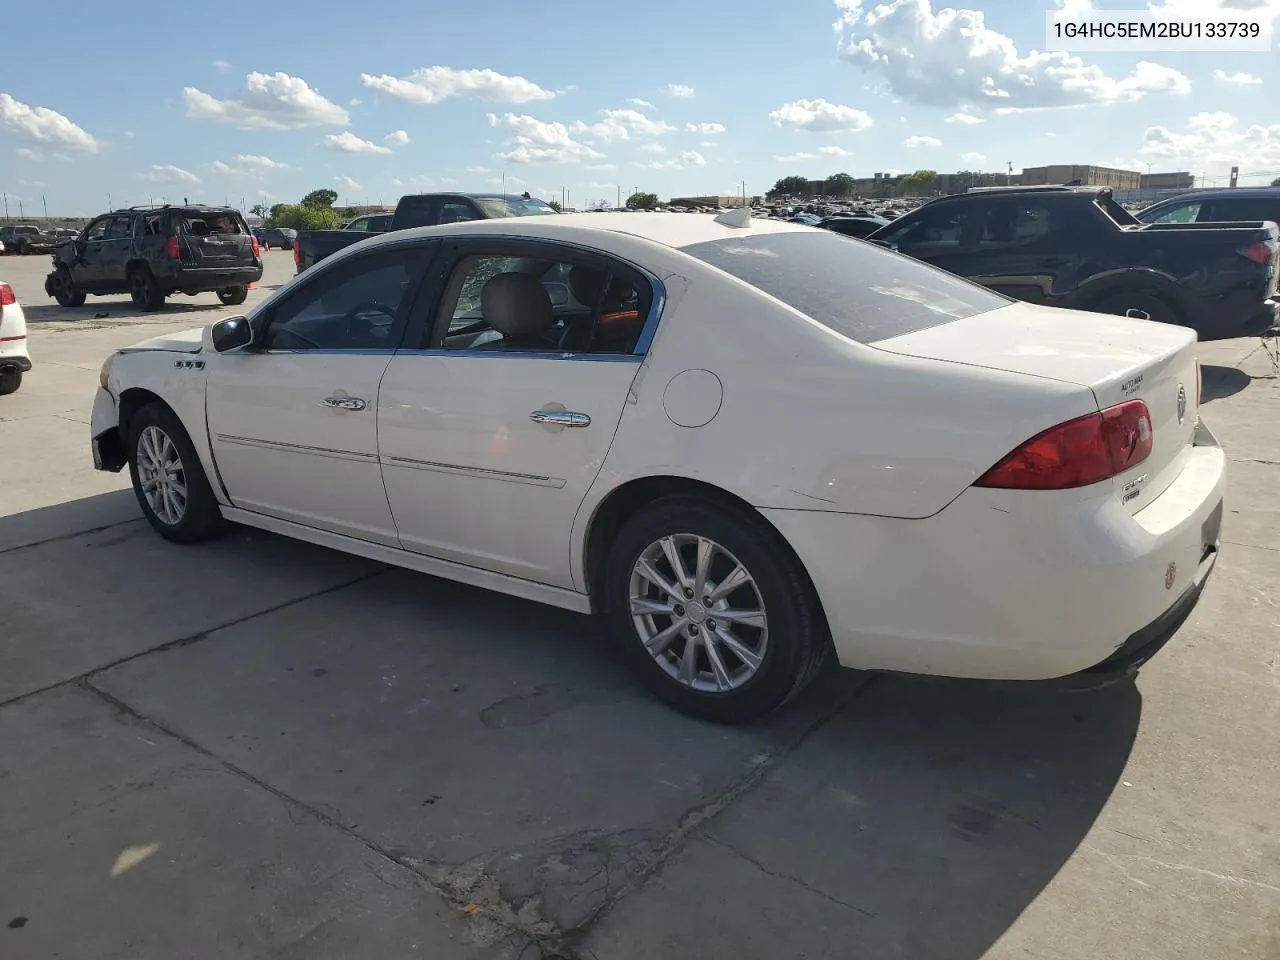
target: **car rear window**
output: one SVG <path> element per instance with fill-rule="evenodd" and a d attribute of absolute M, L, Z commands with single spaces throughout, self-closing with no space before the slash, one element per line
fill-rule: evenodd
<path fill-rule="evenodd" d="M 249 234 L 247 226 L 236 213 L 197 213 L 179 212 L 177 216 L 183 229 L 187 234 L 195 236 L 226 235 Z"/>
<path fill-rule="evenodd" d="M 812 231 L 777 233 L 705 242 L 683 247 L 683 251 L 746 282 L 852 340 L 868 343 L 907 334 L 997 309 L 1013 302 L 1004 296 L 920 262 L 865 242 L 816 228 Z"/>
<path fill-rule="evenodd" d="M 555 209 L 545 202 L 537 199 L 513 198 L 477 198 L 476 201 L 488 218 L 505 218 L 556 214 Z"/>

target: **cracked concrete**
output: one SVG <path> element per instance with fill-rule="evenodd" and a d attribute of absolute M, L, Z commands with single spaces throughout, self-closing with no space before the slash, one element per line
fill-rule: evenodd
<path fill-rule="evenodd" d="M 693 723 L 652 702 L 602 647 L 591 620 L 246 531 L 188 550 L 159 542 L 139 519 L 124 477 L 89 470 L 84 426 L 100 360 L 109 348 L 218 315 L 174 311 L 141 321 L 124 311 L 83 325 L 49 309 L 32 330 L 37 368 L 0 417 L 0 481 L 0 851 L 0 957 L 431 957 L 436 958 L 873 957 L 1215 960 L 1280 957 L 1280 764 L 1271 733 L 1280 717 L 1280 528 L 1274 503 L 1280 448 L 1280 385 L 1250 342 L 1205 346 L 1207 416 L 1233 464 L 1223 557 L 1198 611 L 1134 683 L 1070 695 L 1046 686 L 833 675 L 788 712 L 736 730 Z M 34 276 L 7 276 L 25 302 L 45 303 Z M 292 272 L 288 254 L 272 253 L 272 275 Z M 5 261 L 19 273 L 36 259 Z"/>

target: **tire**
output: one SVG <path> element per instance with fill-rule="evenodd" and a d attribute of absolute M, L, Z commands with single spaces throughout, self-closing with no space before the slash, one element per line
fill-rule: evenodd
<path fill-rule="evenodd" d="M 248 286 L 242 284 L 221 289 L 217 291 L 218 298 L 223 305 L 238 305 L 244 303 L 247 298 L 248 292 Z"/>
<path fill-rule="evenodd" d="M 608 552 L 602 584 L 602 612 L 613 639 L 638 675 L 658 698 L 687 715 L 718 723 L 742 723 L 764 716 L 786 703 L 816 677 L 830 650 L 826 627 L 815 593 L 801 565 L 775 531 L 757 516 L 712 501 L 684 496 L 660 499 L 641 510 L 622 526 Z M 639 572 L 642 560 L 672 588 L 677 588 L 663 542 L 675 547 L 690 578 L 696 576 L 696 557 L 703 543 L 714 545 L 704 597 L 682 596 L 683 603 L 672 602 L 664 590 Z M 722 596 L 715 595 L 737 564 L 750 579 Z M 664 651 L 651 655 L 645 637 L 670 636 Z M 715 624 L 716 612 L 728 606 L 745 617 Z M 635 596 L 652 604 L 651 613 L 632 614 Z M 754 664 L 723 641 L 726 632 L 746 654 L 760 656 Z M 747 623 L 745 611 L 758 607 L 763 612 L 762 623 Z M 684 658 L 692 643 L 698 643 L 691 663 Z M 705 641 L 715 635 L 713 659 Z M 690 626 L 698 626 L 697 639 L 691 638 Z"/>
<path fill-rule="evenodd" d="M 0 374 L 0 396 L 8 395 L 17 391 L 21 386 L 23 379 L 23 371 L 15 369 L 11 369 Z"/>
<path fill-rule="evenodd" d="M 1094 303 L 1088 308 L 1093 312 L 1124 316 L 1129 308 L 1144 311 L 1152 321 L 1178 325 L 1181 321 L 1176 311 L 1167 301 L 1155 294 L 1140 290 L 1109 294 Z"/>
<path fill-rule="evenodd" d="M 159 286 L 150 270 L 145 267 L 137 267 L 129 275 L 131 298 L 135 306 L 144 311 L 149 312 L 157 311 L 163 308 L 165 300 L 165 295 Z"/>
<path fill-rule="evenodd" d="M 82 306 L 86 300 L 86 294 L 76 286 L 69 271 L 65 268 L 60 268 L 57 272 L 54 284 L 54 298 L 61 307 L 73 308 Z"/>
<path fill-rule="evenodd" d="M 137 411 L 129 421 L 128 458 L 130 475 L 136 498 L 148 522 L 164 538 L 176 543 L 189 544 L 209 539 L 222 531 L 225 523 L 196 451 L 178 417 L 165 404 L 154 402 Z M 157 462 L 163 462 L 169 467 L 159 485 L 144 489 L 158 479 Z"/>

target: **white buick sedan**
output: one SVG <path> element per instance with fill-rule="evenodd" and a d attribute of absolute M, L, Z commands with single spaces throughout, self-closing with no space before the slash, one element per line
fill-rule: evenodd
<path fill-rule="evenodd" d="M 1195 335 L 1186 328 L 1023 304 L 873 245 L 809 227 L 727 216 L 596 214 L 474 222 L 384 234 L 340 252 L 277 291 L 250 314 L 121 350 L 104 363 L 90 431 L 99 469 L 129 469 L 143 514 L 160 535 L 182 544 L 206 539 L 229 521 L 584 613 L 601 614 L 608 631 L 658 697 L 695 716 L 731 723 L 760 716 L 797 694 L 831 656 L 848 668 L 981 678 L 1030 679 L 1133 671 L 1175 631 L 1196 601 L 1216 558 L 1223 499 L 1225 455 L 1200 419 Z"/>

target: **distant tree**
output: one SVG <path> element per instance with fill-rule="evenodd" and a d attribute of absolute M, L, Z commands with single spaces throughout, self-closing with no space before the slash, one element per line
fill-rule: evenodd
<path fill-rule="evenodd" d="M 264 217 L 267 215 L 267 208 L 265 204 L 259 203 L 250 208 L 250 213 L 255 216 Z"/>
<path fill-rule="evenodd" d="M 271 207 L 270 214 L 264 224 L 269 227 L 288 228 L 299 230 L 339 229 L 342 225 L 341 216 L 328 205 L 300 203 L 301 204 L 278 204 Z"/>
<path fill-rule="evenodd" d="M 628 197 L 626 201 L 626 208 L 632 210 L 654 210 L 659 206 L 660 202 L 657 194 L 637 191 Z"/>
<path fill-rule="evenodd" d="M 338 198 L 338 193 L 332 189 L 326 188 L 321 188 L 312 191 L 303 197 L 301 205 L 320 207 L 331 207 Z"/>
<path fill-rule="evenodd" d="M 850 174 L 843 172 L 826 177 L 823 186 L 824 194 L 829 197 L 847 198 L 854 193 L 855 179 Z"/>
<path fill-rule="evenodd" d="M 1273 187 L 1280 187 L 1280 176 L 1271 181 L 1270 186 Z"/>
<path fill-rule="evenodd" d="M 548 205 L 558 213 L 562 212 L 562 207 L 560 202 L 553 200 L 548 201 Z"/>
<path fill-rule="evenodd" d="M 808 194 L 808 179 L 802 176 L 795 175 L 782 178 L 776 181 L 774 187 L 766 193 L 770 197 L 802 196 Z"/>

